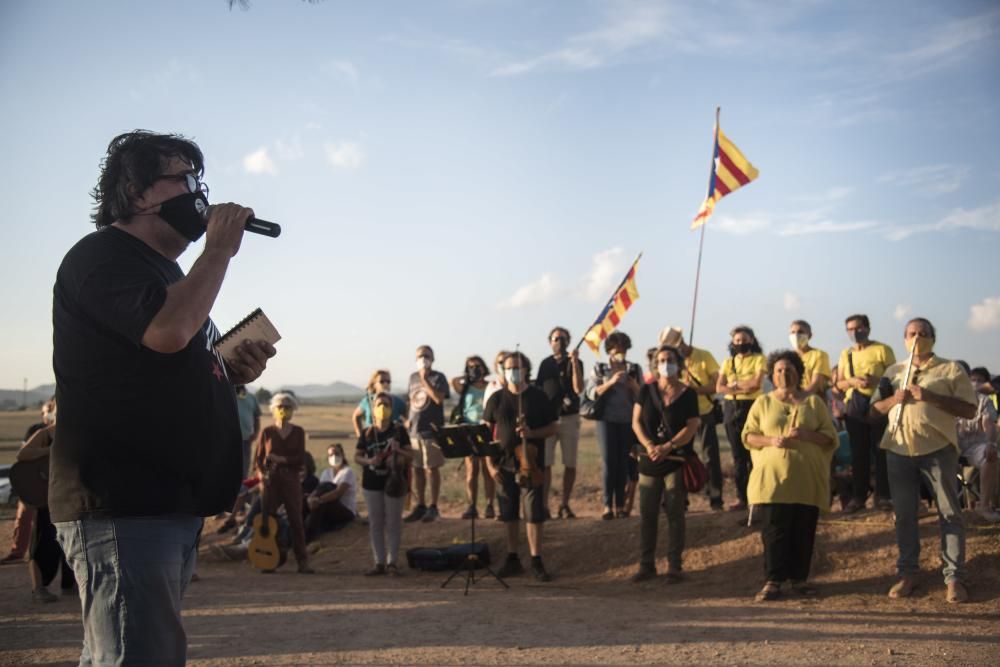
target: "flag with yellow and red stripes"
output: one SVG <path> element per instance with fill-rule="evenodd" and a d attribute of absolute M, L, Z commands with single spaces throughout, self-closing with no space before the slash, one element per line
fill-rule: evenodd
<path fill-rule="evenodd" d="M 718 200 L 752 181 L 758 177 L 759 172 L 745 157 L 733 143 L 726 137 L 721 128 L 717 128 L 713 162 L 714 166 L 711 173 L 708 191 L 707 195 L 692 223 L 691 229 L 696 229 L 705 223 L 713 211 L 715 205 Z"/>
<path fill-rule="evenodd" d="M 637 265 L 641 257 L 641 253 L 633 263 L 625 277 L 584 337 L 585 341 L 595 354 L 600 354 L 600 343 L 612 332 L 617 328 L 625 313 L 639 297 L 635 278 Z"/>

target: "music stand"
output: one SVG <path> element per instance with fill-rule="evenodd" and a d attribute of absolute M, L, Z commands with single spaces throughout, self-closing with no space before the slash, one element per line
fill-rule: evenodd
<path fill-rule="evenodd" d="M 462 458 L 470 456 L 491 456 L 499 454 L 499 444 L 492 441 L 490 428 L 484 424 L 464 424 L 443 427 L 434 431 L 434 438 L 445 458 Z M 507 590 L 509 586 L 486 564 L 480 562 L 478 555 L 474 553 L 476 540 L 475 535 L 476 513 L 470 517 L 470 531 L 469 552 L 461 565 L 442 583 L 441 588 L 445 588 L 454 578 L 464 572 L 466 580 L 464 595 L 468 595 L 470 586 L 476 583 L 476 566 L 480 565 Z"/>

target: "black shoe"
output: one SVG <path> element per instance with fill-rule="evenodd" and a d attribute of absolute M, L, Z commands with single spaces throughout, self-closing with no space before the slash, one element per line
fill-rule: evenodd
<path fill-rule="evenodd" d="M 656 577 L 657 573 L 654 565 L 642 564 L 636 574 L 632 576 L 631 581 L 634 583 L 638 583 L 650 580 Z"/>
<path fill-rule="evenodd" d="M 434 521 L 440 518 L 440 514 L 438 510 L 436 505 L 431 505 L 426 511 L 421 519 L 421 522 L 429 523 Z"/>
<path fill-rule="evenodd" d="M 723 499 L 719 498 L 710 499 L 710 507 L 712 511 L 716 512 L 720 512 L 725 510 Z"/>
<path fill-rule="evenodd" d="M 534 576 L 539 582 L 547 582 L 551 581 L 551 577 L 545 569 L 540 557 L 532 558 L 531 569 Z"/>
<path fill-rule="evenodd" d="M 470 505 L 466 511 L 461 515 L 461 519 L 467 519 L 478 518 L 478 511 L 474 505 Z"/>
<path fill-rule="evenodd" d="M 421 520 L 427 512 L 427 507 L 424 505 L 417 505 L 403 520 L 404 522 L 409 523 L 415 522 Z"/>
<path fill-rule="evenodd" d="M 508 557 L 507 559 L 497 572 L 497 576 L 501 578 L 505 578 L 522 574 L 524 573 L 524 569 L 519 559 L 515 556 L 513 557 Z"/>
<path fill-rule="evenodd" d="M 496 516 L 493 504 L 488 504 L 485 509 L 484 516 L 485 519 L 494 519 Z"/>
<path fill-rule="evenodd" d="M 602 520 L 611 520 L 615 518 L 615 514 L 614 513 L 611 509 L 607 509 L 601 516 Z"/>

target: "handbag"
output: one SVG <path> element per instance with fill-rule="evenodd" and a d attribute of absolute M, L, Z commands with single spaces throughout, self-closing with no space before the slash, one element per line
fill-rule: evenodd
<path fill-rule="evenodd" d="M 845 404 L 846 415 L 851 418 L 860 421 L 871 424 L 877 424 L 883 422 L 887 422 L 887 416 L 871 411 L 871 397 L 866 395 L 857 389 L 854 389 Z M 847 355 L 850 377 L 855 377 L 855 373 L 853 365 L 853 355 L 849 350 Z"/>
<path fill-rule="evenodd" d="M 579 415 L 584 419 L 600 421 L 603 416 L 603 411 L 606 394 L 598 395 L 592 399 L 586 390 L 580 397 Z M 605 365 L 599 362 L 595 366 L 594 371 L 598 385 L 603 381 Z"/>
<path fill-rule="evenodd" d="M 686 456 L 681 468 L 685 490 L 690 494 L 698 493 L 703 489 L 708 481 L 709 476 L 707 468 L 696 454 L 692 453 Z"/>

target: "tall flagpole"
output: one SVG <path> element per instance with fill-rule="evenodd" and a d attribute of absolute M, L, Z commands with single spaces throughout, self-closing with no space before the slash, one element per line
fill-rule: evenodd
<path fill-rule="evenodd" d="M 699 249 L 696 272 L 696 277 L 692 309 L 691 324 L 689 331 L 688 341 L 688 345 L 693 345 L 694 339 L 695 321 L 699 287 L 700 279 L 700 271 L 705 233 L 705 229 L 707 225 L 707 218 L 702 224 L 699 245 Z M 715 172 L 716 151 L 718 144 L 719 123 L 721 107 L 717 107 L 713 146 L 710 170 L 710 184 Z"/>
<path fill-rule="evenodd" d="M 614 300 L 618 293 L 625 284 L 632 269 L 641 258 L 643 253 L 641 251 L 630 266 L 628 271 L 625 276 L 612 293 L 610 298 L 596 320 L 587 328 L 584 334 L 580 339 L 575 347 L 575 351 L 578 351 L 590 330 L 601 320 L 601 315 L 604 315 L 606 309 Z"/>

